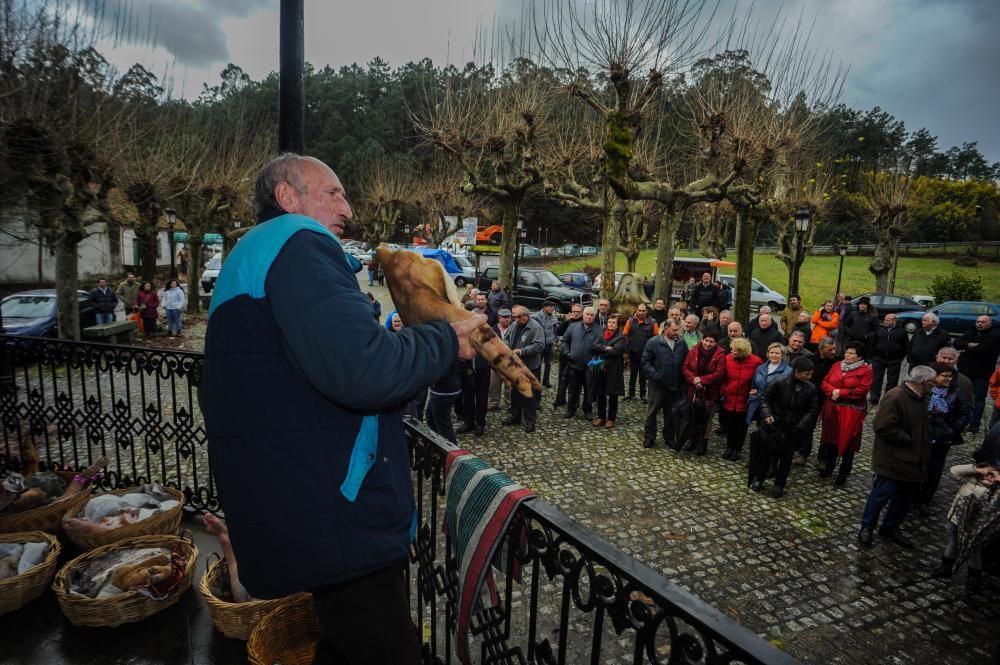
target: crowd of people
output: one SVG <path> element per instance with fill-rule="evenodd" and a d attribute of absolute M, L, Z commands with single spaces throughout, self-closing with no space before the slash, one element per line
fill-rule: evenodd
<path fill-rule="evenodd" d="M 180 336 L 183 331 L 183 312 L 187 304 L 187 295 L 178 279 L 169 279 L 160 293 L 152 281 L 140 282 L 130 272 L 113 292 L 105 278 L 100 278 L 96 287 L 88 292 L 88 304 L 95 310 L 97 325 L 114 323 L 119 302 L 123 308 L 126 318 L 135 321 L 139 333 L 149 337 L 157 334 L 161 305 L 165 315 L 165 330 L 168 336 Z"/>
<path fill-rule="evenodd" d="M 469 286 L 461 301 L 471 310 L 483 313 L 500 336 L 555 395 L 550 404 L 567 420 L 580 415 L 595 427 L 613 429 L 620 418 L 619 400 L 640 400 L 646 405 L 642 445 L 708 455 L 712 432 L 722 437 L 721 456 L 730 462 L 747 458 L 747 487 L 759 493 L 771 479 L 770 495 L 778 499 L 785 494 L 793 466 L 805 467 L 816 448 L 816 476 L 842 488 L 850 479 L 870 410 L 875 408 L 873 461 L 874 481 L 857 538 L 869 546 L 874 532 L 899 545 L 911 545 L 899 528 L 911 508 L 926 515 L 938 488 L 951 447 L 980 432 L 987 398 L 994 402 L 990 428 L 1000 419 L 1000 332 L 985 315 L 964 335 L 954 341 L 930 311 L 923 316 L 921 329 L 910 337 L 891 313 L 881 318 L 865 297 L 852 307 L 849 295 L 826 301 L 811 313 L 794 294 L 779 317 L 765 305 L 750 322 L 735 321 L 724 305 L 727 291 L 706 275 L 689 290 L 690 302 L 640 304 L 627 320 L 614 312 L 605 298 L 592 308 L 574 304 L 562 320 L 554 313 L 558 303 L 548 301 L 533 315 L 525 307 L 514 307 L 496 281 L 486 295 Z M 479 358 L 456 364 L 447 383 L 448 409 L 436 409 L 426 418 L 431 427 L 454 442 L 461 433 L 485 434 L 488 412 L 507 407 L 503 426 L 522 425 L 529 434 L 539 427 L 540 396 L 531 401 L 501 389 L 498 374 Z M 985 465 L 955 472 L 989 484 L 997 459 Z M 457 430 L 440 415 L 448 411 L 462 421 Z M 411 414 L 421 415 L 420 400 L 413 402 Z M 442 394 L 441 388 L 431 388 L 432 399 Z M 743 455 L 749 434 L 750 451 Z"/>

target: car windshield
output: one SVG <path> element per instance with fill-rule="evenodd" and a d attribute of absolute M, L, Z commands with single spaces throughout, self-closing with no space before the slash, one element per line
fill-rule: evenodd
<path fill-rule="evenodd" d="M 472 262 L 468 259 L 464 257 L 460 256 L 455 256 L 454 259 L 459 266 L 464 267 L 473 267 Z"/>
<path fill-rule="evenodd" d="M 47 295 L 27 295 L 23 296 L 12 296 L 4 300 L 0 309 L 3 318 L 44 318 L 52 315 L 55 307 L 55 298 Z"/>
<path fill-rule="evenodd" d="M 563 284 L 555 274 L 547 271 L 543 271 L 534 273 L 534 277 L 538 280 L 539 284 L 543 286 L 562 286 Z"/>

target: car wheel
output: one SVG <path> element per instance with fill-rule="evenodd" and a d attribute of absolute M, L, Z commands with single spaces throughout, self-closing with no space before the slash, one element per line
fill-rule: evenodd
<path fill-rule="evenodd" d="M 466 283 L 466 280 L 464 276 L 459 276 L 455 278 L 455 283 L 457 287 L 464 287 Z"/>
<path fill-rule="evenodd" d="M 907 321 L 904 326 L 905 331 L 909 334 L 915 333 L 917 329 L 917 325 L 915 322 Z"/>
<path fill-rule="evenodd" d="M 780 305 L 776 302 L 774 301 L 770 301 L 766 304 L 773 310 L 771 311 L 780 311 L 784 309 L 784 305 Z"/>

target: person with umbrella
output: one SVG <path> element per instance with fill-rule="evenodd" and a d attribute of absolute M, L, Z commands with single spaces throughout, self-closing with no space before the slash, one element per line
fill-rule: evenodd
<path fill-rule="evenodd" d="M 839 458 L 840 464 L 835 486 L 844 486 L 851 471 L 855 454 L 860 449 L 862 428 L 868 410 L 868 395 L 873 382 L 872 368 L 864 361 L 865 347 L 862 342 L 850 342 L 845 345 L 844 358 L 841 362 L 833 365 L 822 383 L 822 390 L 826 397 L 822 413 L 823 421 L 821 433 L 819 457 L 820 461 L 819 478 L 829 478 L 832 474 Z"/>
<path fill-rule="evenodd" d="M 688 386 L 687 395 L 692 407 L 692 428 L 690 432 L 690 440 L 684 450 L 693 450 L 700 455 L 704 455 L 707 450 L 709 431 L 708 426 L 725 377 L 726 354 L 718 344 L 718 334 L 714 331 L 706 332 L 699 344 L 690 350 L 685 359 L 682 369 L 683 375 Z"/>

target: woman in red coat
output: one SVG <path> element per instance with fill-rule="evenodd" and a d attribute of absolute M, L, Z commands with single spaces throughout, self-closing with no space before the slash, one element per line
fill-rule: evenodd
<path fill-rule="evenodd" d="M 151 335 L 157 332 L 157 327 L 159 298 L 156 289 L 151 282 L 144 282 L 137 295 L 137 299 L 136 304 L 139 309 L 139 314 L 142 320 L 144 335 Z"/>
<path fill-rule="evenodd" d="M 844 360 L 832 366 L 822 383 L 822 390 L 825 396 L 819 456 L 820 465 L 819 476 L 824 479 L 831 476 L 839 458 L 840 465 L 835 484 L 840 487 L 845 484 L 852 468 L 854 455 L 860 449 L 862 428 L 867 413 L 868 393 L 873 382 L 873 371 L 864 361 L 865 348 L 862 342 L 850 342 L 845 346 Z"/>
<path fill-rule="evenodd" d="M 708 424 L 711 420 L 715 404 L 719 397 L 725 376 L 726 354 L 718 344 L 717 333 L 713 331 L 705 333 L 700 343 L 690 350 L 686 356 L 682 368 L 682 372 L 688 387 L 688 399 L 695 401 L 700 405 L 701 412 L 697 414 L 696 426 L 690 442 L 684 450 L 694 450 L 699 455 L 704 455 L 707 450 L 709 431 Z"/>
<path fill-rule="evenodd" d="M 725 431 L 727 442 L 727 450 L 723 455 L 724 459 L 738 460 L 748 429 L 747 415 L 749 394 L 756 368 L 764 362 L 753 353 L 749 340 L 742 338 L 734 338 L 731 343 L 731 353 L 725 357 L 725 376 L 721 390 L 722 402 L 720 412 L 720 424 Z"/>

